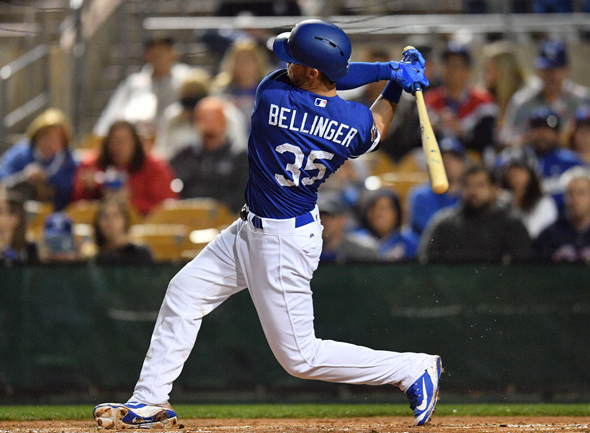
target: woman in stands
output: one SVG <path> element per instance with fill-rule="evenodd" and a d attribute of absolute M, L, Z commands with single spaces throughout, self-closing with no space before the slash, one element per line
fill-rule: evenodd
<path fill-rule="evenodd" d="M 531 239 L 535 239 L 544 229 L 557 220 L 558 216 L 558 208 L 552 197 L 544 194 L 542 190 L 540 173 L 535 156 L 531 154 L 522 148 L 514 148 L 510 152 L 506 160 L 502 165 L 500 175 L 501 187 L 510 193 L 509 201 L 513 209 L 519 214 L 529 233 Z"/>
<path fill-rule="evenodd" d="M 171 185 L 174 175 L 168 164 L 145 152 L 140 138 L 134 125 L 126 121 L 117 121 L 111 126 L 107 135 L 103 141 L 99 153 L 94 153 L 81 163 L 76 174 L 72 196 L 72 200 L 109 198 L 115 196 L 124 201 L 128 201 L 137 211 L 144 215 L 148 213 L 159 203 L 168 198 L 176 198 L 176 193 L 172 191 Z"/>
<path fill-rule="evenodd" d="M 0 266 L 6 266 L 28 264 L 38 262 L 38 257 L 36 245 L 26 241 L 26 223 L 24 205 L 23 201 L 19 193 L 0 189 Z"/>
<path fill-rule="evenodd" d="M 95 238 L 98 250 L 95 260 L 99 264 L 143 264 L 152 263 L 153 259 L 149 248 L 132 243 L 129 239 L 129 231 L 131 223 L 131 218 L 129 210 L 125 202 L 115 199 L 108 199 L 101 203 L 94 222 Z"/>
<path fill-rule="evenodd" d="M 414 259 L 419 240 L 418 236 L 414 232 L 402 230 L 402 210 L 400 200 L 397 194 L 392 190 L 386 188 L 382 188 L 369 194 L 364 201 L 362 208 L 361 218 L 362 228 L 357 231 L 357 235 L 370 237 L 377 241 L 381 258 L 387 261 L 396 261 Z"/>

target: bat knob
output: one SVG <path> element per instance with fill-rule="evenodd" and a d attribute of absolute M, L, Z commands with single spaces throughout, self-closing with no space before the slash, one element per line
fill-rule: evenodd
<path fill-rule="evenodd" d="M 442 194 L 446 192 L 448 190 L 449 186 L 448 180 L 444 179 L 444 180 L 432 183 L 432 190 L 437 194 Z"/>

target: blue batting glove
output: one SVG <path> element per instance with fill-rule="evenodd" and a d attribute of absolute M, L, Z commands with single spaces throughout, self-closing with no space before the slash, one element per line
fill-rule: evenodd
<path fill-rule="evenodd" d="M 407 50 L 402 53 L 404 62 L 408 62 L 412 63 L 417 62 L 424 68 L 426 63 L 424 58 L 421 53 L 417 50 L 413 48 Z"/>
<path fill-rule="evenodd" d="M 425 62 L 423 57 L 416 49 L 411 49 L 404 52 L 404 59 L 400 62 L 390 62 L 391 71 L 391 75 L 390 79 L 397 82 L 408 93 L 414 94 L 416 90 L 421 90 L 429 85 L 429 83 L 424 74 L 424 68 Z"/>

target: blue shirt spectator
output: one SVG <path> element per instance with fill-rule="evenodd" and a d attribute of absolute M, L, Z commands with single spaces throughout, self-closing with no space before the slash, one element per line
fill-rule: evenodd
<path fill-rule="evenodd" d="M 419 241 L 419 237 L 410 231 L 402 230 L 401 225 L 402 210 L 399 198 L 395 192 L 386 188 L 383 188 L 373 192 L 365 198 L 361 217 L 362 227 L 355 232 L 361 237 L 373 239 L 377 242 L 381 259 L 387 261 L 395 261 L 411 259 L 415 257 L 417 248 Z"/>
<path fill-rule="evenodd" d="M 4 154 L 0 163 L 0 181 L 7 189 L 16 189 L 27 199 L 52 202 L 56 210 L 63 209 L 69 202 L 76 168 L 76 164 L 68 147 L 71 136 L 69 124 L 63 113 L 55 109 L 49 109 L 34 120 L 27 130 L 28 139 L 23 142 L 17 143 Z"/>
<path fill-rule="evenodd" d="M 582 160 L 572 151 L 560 147 L 560 138 L 561 120 L 558 114 L 549 107 L 542 107 L 533 111 L 528 119 L 527 146 L 536 156 L 543 180 L 543 191 L 554 198 L 560 210 L 563 210 L 563 190 L 560 180 L 560 176 L 569 169 L 583 164 Z M 498 157 L 498 165 L 504 164 L 509 155 L 509 149 Z"/>
<path fill-rule="evenodd" d="M 460 177 L 464 167 L 465 152 L 463 147 L 458 139 L 450 137 L 441 139 L 439 145 L 444 165 L 449 182 L 449 189 L 443 194 L 437 194 L 433 192 L 429 182 L 413 187 L 408 193 L 409 212 L 410 212 L 409 218 L 412 230 L 419 235 L 423 232 L 433 215 L 440 210 L 454 205 L 459 201 L 460 197 L 459 189 Z"/>
<path fill-rule="evenodd" d="M 565 203 L 566 211 L 565 216 L 544 230 L 536 240 L 533 246 L 538 259 L 558 262 L 579 262 L 590 263 L 590 174 L 586 168 L 577 167 L 563 174 L 563 181 L 566 186 L 565 195 Z"/>

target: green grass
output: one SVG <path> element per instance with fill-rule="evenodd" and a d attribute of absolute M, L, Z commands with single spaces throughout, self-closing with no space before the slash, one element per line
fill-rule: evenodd
<path fill-rule="evenodd" d="M 362 405 L 328 404 L 322 405 L 304 404 L 282 405 L 255 404 L 253 405 L 176 405 L 175 408 L 181 419 L 204 418 L 323 418 L 389 416 L 411 416 L 411 412 L 407 405 Z M 436 416 L 590 416 L 590 403 L 586 404 L 475 404 L 471 405 L 459 404 L 438 404 Z M 85 420 L 92 418 L 92 406 L 79 405 L 81 406 L 0 406 L 0 420 L 18 421 L 29 420 Z"/>

